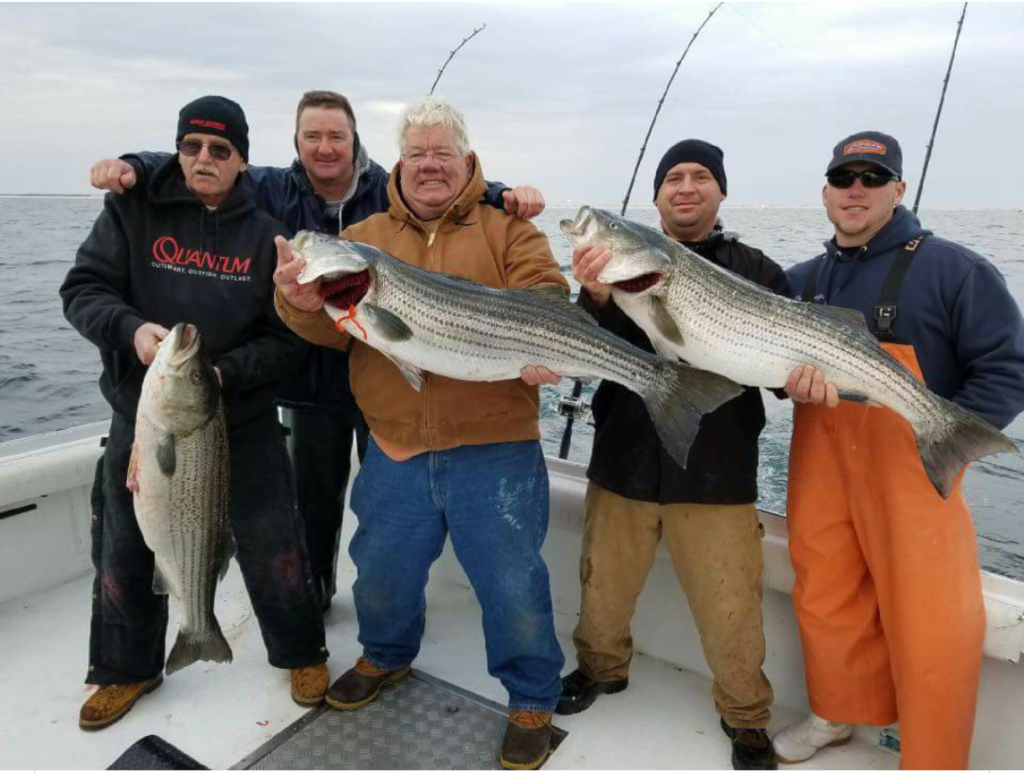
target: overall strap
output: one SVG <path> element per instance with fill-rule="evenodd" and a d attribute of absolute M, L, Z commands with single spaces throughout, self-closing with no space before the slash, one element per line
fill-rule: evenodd
<path fill-rule="evenodd" d="M 875 335 L 880 340 L 884 341 L 893 339 L 892 327 L 897 315 L 897 301 L 902 284 L 916 251 L 926 236 L 922 235 L 908 242 L 896 257 L 885 280 L 878 301 L 874 309 L 874 315 L 876 328 Z"/>

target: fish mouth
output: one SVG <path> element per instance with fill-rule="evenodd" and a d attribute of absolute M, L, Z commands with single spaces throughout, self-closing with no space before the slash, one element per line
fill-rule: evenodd
<path fill-rule="evenodd" d="M 613 287 L 628 293 L 634 294 L 645 291 L 658 284 L 661 281 L 663 274 L 654 272 L 645 274 L 632 278 L 613 283 Z"/>
<path fill-rule="evenodd" d="M 559 226 L 562 231 L 574 244 L 585 239 L 593 218 L 593 212 L 592 208 L 588 206 L 583 206 L 579 211 L 575 219 L 564 219 L 560 221 Z"/>
<path fill-rule="evenodd" d="M 344 275 L 333 279 L 325 276 L 325 281 L 321 288 L 321 294 L 326 304 L 343 309 L 355 306 L 363 299 L 370 290 L 371 282 L 370 273 L 368 269 L 357 273 Z"/>
<path fill-rule="evenodd" d="M 187 362 L 195 355 L 201 345 L 201 339 L 195 325 L 183 323 L 178 323 L 173 328 L 168 337 L 173 348 L 168 361 L 172 366 Z"/>

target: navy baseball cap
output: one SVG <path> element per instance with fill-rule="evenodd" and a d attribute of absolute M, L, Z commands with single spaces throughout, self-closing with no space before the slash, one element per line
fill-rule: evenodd
<path fill-rule="evenodd" d="M 826 175 L 835 169 L 850 163 L 861 162 L 877 165 L 902 179 L 902 152 L 898 141 L 890 135 L 873 131 L 866 131 L 854 134 L 842 140 L 834 147 L 832 159 L 826 171 Z"/>

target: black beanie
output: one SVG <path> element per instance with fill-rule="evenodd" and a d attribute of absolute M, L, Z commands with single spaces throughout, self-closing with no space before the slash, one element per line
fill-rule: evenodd
<path fill-rule="evenodd" d="M 205 96 L 192 101 L 180 110 L 176 141 L 180 142 L 186 134 L 197 133 L 218 135 L 230 141 L 238 151 L 244 161 L 248 161 L 249 144 L 248 137 L 248 127 L 243 110 L 235 101 L 219 96 Z"/>
<path fill-rule="evenodd" d="M 724 153 L 719 147 L 698 139 L 688 139 L 679 142 L 669 148 L 662 158 L 657 168 L 654 181 L 654 199 L 656 200 L 661 185 L 669 170 L 678 164 L 687 162 L 700 164 L 709 170 L 721 189 L 723 196 L 727 194 L 727 183 L 724 165 Z"/>

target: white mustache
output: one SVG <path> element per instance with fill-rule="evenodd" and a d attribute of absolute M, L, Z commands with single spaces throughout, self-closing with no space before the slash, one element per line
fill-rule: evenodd
<path fill-rule="evenodd" d="M 210 167 L 197 165 L 194 169 L 194 173 L 198 174 L 201 173 L 210 174 L 219 180 L 219 170 L 215 167 Z"/>

